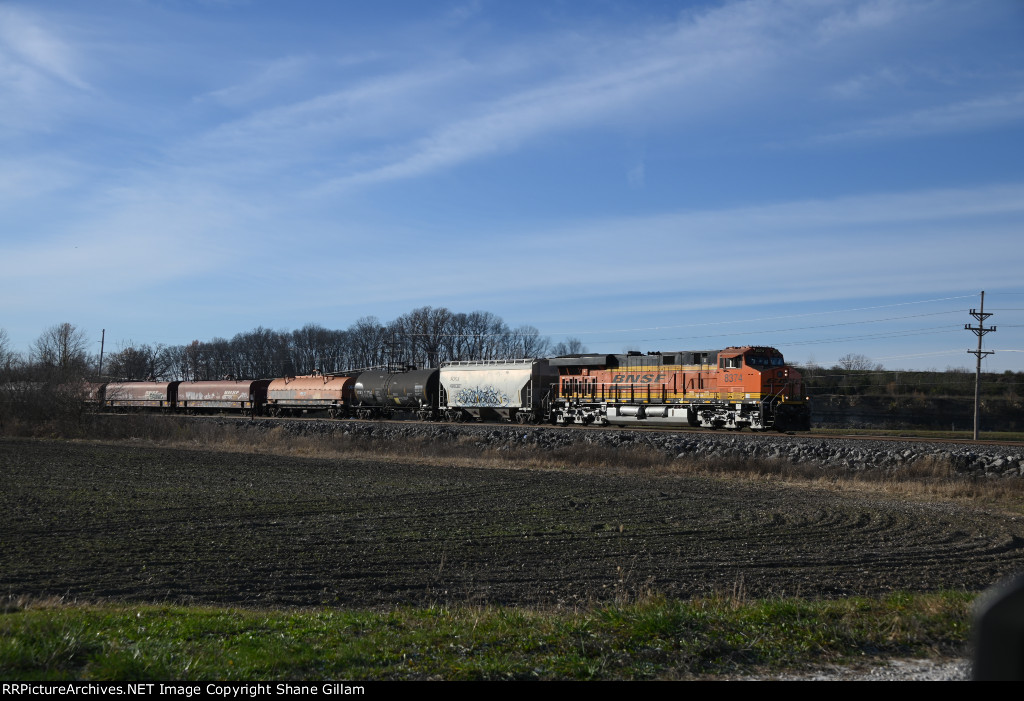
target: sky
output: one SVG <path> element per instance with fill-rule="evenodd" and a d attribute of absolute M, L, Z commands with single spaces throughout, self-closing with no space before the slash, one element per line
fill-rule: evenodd
<path fill-rule="evenodd" d="M 851 352 L 893 369 L 975 367 L 971 311 L 985 295 L 987 370 L 1024 370 L 1024 3 L 1017 0 L 810 0 L 687 2 L 592 0 L 312 1 L 204 0 L 0 0 L 0 323 L 15 350 L 24 351 L 47 327 L 69 321 L 110 352 L 131 343 L 182 344 L 264 327 L 291 331 L 311 322 L 342 330 L 364 315 L 387 321 L 421 306 L 492 311 L 513 327 L 529 323 L 556 342 L 573 335 L 594 352 L 713 349 L 734 345 L 775 345 L 791 362 L 830 365 Z"/>

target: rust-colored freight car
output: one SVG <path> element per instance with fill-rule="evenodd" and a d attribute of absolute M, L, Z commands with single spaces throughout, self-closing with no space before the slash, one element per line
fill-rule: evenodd
<path fill-rule="evenodd" d="M 178 381 L 170 382 L 111 382 L 107 384 L 104 395 L 103 406 L 108 408 L 125 409 L 132 408 L 136 409 L 143 408 L 168 410 L 174 408 L 177 396 Z"/>
<path fill-rule="evenodd" d="M 226 411 L 238 411 L 255 416 L 260 414 L 267 399 L 267 390 L 272 380 L 226 380 L 215 381 L 182 382 L 177 388 L 177 408 L 188 413 Z"/>
<path fill-rule="evenodd" d="M 297 414 L 309 411 L 327 411 L 331 418 L 346 416 L 353 402 L 355 377 L 315 373 L 311 375 L 275 379 L 268 384 L 266 405 L 268 413 L 272 416 L 280 416 L 286 414 Z"/>

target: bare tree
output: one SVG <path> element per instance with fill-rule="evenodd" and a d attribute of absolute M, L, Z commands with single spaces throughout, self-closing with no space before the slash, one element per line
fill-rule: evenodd
<path fill-rule="evenodd" d="M 4 328 L 0 328 L 0 362 L 7 357 L 10 352 L 10 343 L 8 334 Z"/>
<path fill-rule="evenodd" d="M 443 307 L 435 309 L 428 305 L 414 310 L 400 317 L 395 322 L 396 331 L 400 333 L 409 351 L 410 358 L 426 367 L 437 367 L 445 351 L 449 345 L 448 340 L 452 324 L 453 315 L 451 311 Z"/>
<path fill-rule="evenodd" d="M 510 332 L 507 355 L 512 358 L 532 358 L 543 357 L 548 351 L 550 343 L 549 337 L 541 336 L 536 328 L 528 325 L 523 325 Z"/>
<path fill-rule="evenodd" d="M 370 367 L 384 364 L 388 358 L 388 343 L 390 339 L 390 335 L 387 330 L 376 317 L 360 317 L 348 330 L 352 351 L 352 365 L 356 367 Z"/>
<path fill-rule="evenodd" d="M 17 363 L 17 354 L 11 351 L 9 337 L 5 329 L 0 328 L 0 379 L 8 379 L 12 376 L 14 367 Z"/>
<path fill-rule="evenodd" d="M 240 370 L 238 366 L 237 359 L 231 347 L 231 342 L 224 338 L 216 337 L 203 345 L 204 353 L 204 376 L 196 379 L 207 380 L 217 380 L 229 374 L 240 377 Z"/>
<path fill-rule="evenodd" d="M 276 377 L 282 374 L 294 374 L 289 349 L 291 334 L 281 331 L 274 331 L 261 326 L 249 332 L 237 334 L 230 343 L 228 351 L 229 357 L 226 367 L 222 367 L 222 374 L 231 374 L 237 377 L 250 379 Z"/>
<path fill-rule="evenodd" d="M 328 330 L 324 336 L 318 350 L 319 356 L 319 367 L 325 371 L 342 371 L 351 368 L 351 340 L 347 331 L 343 330 Z"/>
<path fill-rule="evenodd" d="M 121 349 L 110 356 L 108 367 L 109 375 L 128 381 L 146 379 L 150 377 L 157 378 L 163 378 L 174 374 L 174 368 L 175 364 L 172 356 L 165 352 L 165 348 L 161 344 L 154 347 L 145 344 L 137 345 L 129 341 L 127 345 L 123 345 Z"/>
<path fill-rule="evenodd" d="M 587 348 L 580 339 L 573 337 L 568 337 L 564 342 L 560 342 L 552 347 L 552 353 L 556 356 L 565 356 L 578 355 L 587 352 Z"/>
<path fill-rule="evenodd" d="M 86 332 L 66 322 L 49 328 L 32 344 L 31 351 L 34 361 L 47 376 L 62 381 L 66 381 L 84 376 L 88 362 L 88 342 Z"/>
<path fill-rule="evenodd" d="M 163 368 L 163 378 L 169 381 L 176 380 L 186 380 L 190 377 L 187 373 L 187 357 L 186 350 L 189 346 L 177 345 L 171 346 L 158 346 L 159 350 L 159 356 L 156 362 L 158 366 Z"/>
<path fill-rule="evenodd" d="M 460 315 L 460 327 L 457 359 L 468 360 L 485 360 L 494 359 L 501 356 L 501 349 L 505 346 L 509 330 L 507 326 L 501 318 L 489 312 L 481 311 L 475 311 L 465 315 Z"/>
<path fill-rule="evenodd" d="M 290 348 L 293 365 L 297 374 L 309 374 L 315 369 L 326 371 L 345 370 L 347 366 L 349 353 L 348 336 L 345 331 L 330 330 L 318 324 L 307 324 L 302 328 L 291 333 Z"/>
<path fill-rule="evenodd" d="M 179 347 L 176 354 L 173 372 L 180 379 L 187 381 L 201 381 L 219 379 L 224 375 L 232 372 L 229 341 L 222 338 L 215 338 L 210 342 L 203 342 L 196 340 L 185 346 Z"/>
<path fill-rule="evenodd" d="M 870 358 L 864 355 L 851 353 L 843 356 L 838 359 L 838 364 L 839 368 L 846 370 L 864 371 L 869 370 L 879 370 L 883 369 L 881 364 L 873 364 Z"/>
<path fill-rule="evenodd" d="M 195 340 L 182 348 L 179 364 L 179 374 L 181 380 L 188 381 L 197 381 L 201 379 L 203 368 L 205 365 L 205 357 L 204 344 L 197 340 Z"/>

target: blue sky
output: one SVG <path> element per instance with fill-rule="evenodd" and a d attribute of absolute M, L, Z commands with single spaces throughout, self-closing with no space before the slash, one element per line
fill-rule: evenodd
<path fill-rule="evenodd" d="M 311 322 L 342 329 L 364 315 L 387 321 L 422 305 L 494 312 L 512 326 L 532 324 L 555 341 L 578 335 L 592 351 L 697 349 L 752 344 L 776 345 L 791 359 L 829 365 L 846 353 L 862 353 L 891 368 L 973 366 L 974 336 L 963 328 L 983 288 L 998 331 L 985 337 L 987 370 L 1024 369 L 1024 3 L 1014 0 L 673 2 L 559 1 L 531 2 L 276 2 L 156 0 L 0 1 L 0 324 L 22 351 L 47 327 L 68 320 L 114 349 L 124 342 L 179 344 L 265 327 L 291 330 Z"/>

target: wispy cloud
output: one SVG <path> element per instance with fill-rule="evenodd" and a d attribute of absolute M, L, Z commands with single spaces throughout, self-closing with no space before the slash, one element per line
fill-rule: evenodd
<path fill-rule="evenodd" d="M 75 67 L 81 60 L 69 44 L 45 26 L 43 21 L 33 15 L 13 7 L 0 7 L 0 58 L 3 62 L 5 73 L 19 75 L 24 86 L 32 88 L 24 83 L 37 82 L 44 78 L 52 79 L 81 90 L 89 90 L 90 86 L 78 73 Z"/>
<path fill-rule="evenodd" d="M 289 56 L 272 61 L 258 68 L 256 72 L 240 83 L 216 90 L 201 96 L 197 100 L 210 100 L 233 107 L 248 105 L 263 98 L 277 93 L 304 74 L 310 68 L 311 60 L 309 56 Z"/>
<path fill-rule="evenodd" d="M 816 3 L 736 3 L 682 15 L 676 24 L 626 36 L 592 35 L 581 45 L 573 35 L 567 61 L 554 64 L 542 80 L 486 102 L 468 105 L 468 112 L 403 143 L 396 141 L 378 153 L 363 152 L 365 166 L 348 169 L 322 186 L 321 192 L 420 176 L 472 160 L 518 149 L 540 137 L 563 130 L 613 125 L 626 118 L 634 122 L 674 120 L 681 125 L 703 125 L 727 109 L 772 111 L 773 89 L 791 90 L 790 82 L 831 80 L 831 76 L 814 77 L 819 65 L 842 60 L 848 44 L 862 42 L 883 29 L 909 33 L 911 21 L 928 11 L 925 3 L 816 4 Z M 918 114 L 915 121 L 928 124 L 931 131 L 960 128 L 970 119 L 993 118 L 997 106 L 977 99 L 955 114 Z M 895 80 L 893 70 L 882 67 L 871 77 L 862 75 L 831 88 L 848 96 L 865 90 L 869 80 Z M 880 120 L 862 130 L 880 132 L 897 127 Z M 1003 106 L 1003 112 L 1015 114 L 1016 104 Z M 805 65 L 810 54 L 816 62 L 811 70 Z M 546 41 L 570 41 L 561 37 L 546 37 Z"/>
<path fill-rule="evenodd" d="M 1015 251 L 1016 224 L 1024 213 L 1024 183 L 999 186 L 933 190 L 785 202 L 766 206 L 688 211 L 645 216 L 582 220 L 568 226 L 513 231 L 492 243 L 471 235 L 472 246 L 453 245 L 460 253 L 457 267 L 459 290 L 474 289 L 498 302 L 509 293 L 530 297 L 518 276 L 502 276 L 498 271 L 529 270 L 534 278 L 545 282 L 536 288 L 536 299 L 584 300 L 607 293 L 611 297 L 596 307 L 610 313 L 620 304 L 624 313 L 631 304 L 647 313 L 662 310 L 739 305 L 755 296 L 759 304 L 858 297 L 873 292 L 920 294 L 929 290 L 971 288 L 977 271 L 963 266 L 962 242 L 969 239 L 978 250 Z M 988 285 L 1018 285 L 1019 271 L 1012 255 L 986 267 Z M 385 281 L 367 280 L 365 294 L 392 299 L 404 293 Z M 615 281 L 609 286 L 594 286 L 595 277 Z M 395 254 L 390 262 L 400 266 L 401 254 Z M 410 251 L 408 265 L 413 266 L 416 253 Z M 693 293 L 716 289 L 715 295 Z M 506 240 L 515 240 L 519 245 L 507 247 Z"/>
<path fill-rule="evenodd" d="M 300 100 L 258 110 L 241 118 L 220 124 L 195 140 L 195 148 L 217 154 L 239 151 L 255 152 L 291 161 L 297 153 L 319 152 L 326 148 L 337 148 L 338 143 L 353 144 L 365 139 L 375 143 L 380 139 L 415 128 L 429 117 L 432 95 L 453 83 L 466 78 L 467 65 L 456 63 L 433 68 L 412 69 L 373 79 L 357 78 L 344 87 Z M 242 91 L 246 88 L 231 88 L 228 92 Z"/>
<path fill-rule="evenodd" d="M 965 100 L 868 120 L 853 128 L 810 138 L 810 143 L 820 143 L 927 136 L 944 133 L 977 130 L 1013 124 L 1024 124 L 1024 88 L 1003 93 Z"/>
<path fill-rule="evenodd" d="M 142 187 L 113 190 L 92 205 L 94 211 L 48 235 L 25 231 L 3 243 L 4 272 L 3 287 L 8 290 L 33 289 L 32 295 L 0 294 L 0 309 L 9 312 L 58 307 L 72 309 L 107 295 L 149 297 L 157 287 L 171 280 L 190 288 L 212 275 L 222 280 L 244 281 L 249 277 L 237 251 L 246 244 L 242 231 L 260 219 L 260 212 L 254 206 L 231 199 L 223 193 L 195 187 L 163 190 Z M 37 284 L 44 273 L 49 283 Z"/>
<path fill-rule="evenodd" d="M 900 87 L 906 82 L 906 78 L 897 71 L 890 67 L 884 67 L 870 72 L 861 72 L 851 77 L 845 78 L 834 84 L 826 87 L 826 93 L 837 99 L 850 101 L 868 98 L 883 90 L 889 90 Z"/>
<path fill-rule="evenodd" d="M 91 63 L 89 54 L 80 50 L 67 29 L 35 13 L 18 7 L 0 4 L 0 146 L 9 144 L 18 149 L 25 148 L 24 136 L 44 135 L 60 128 L 81 111 L 83 105 L 95 100 L 98 94 L 85 76 Z"/>
<path fill-rule="evenodd" d="M 327 183 L 323 190 L 342 189 L 350 186 L 418 176 L 487 155 L 509 151 L 538 136 L 568 128 L 584 128 L 633 113 L 637 105 L 657 101 L 687 102 L 672 95 L 678 91 L 696 88 L 716 77 L 734 71 L 732 83 L 742 82 L 735 78 L 756 69 L 755 56 L 761 52 L 756 42 L 745 43 L 736 38 L 709 50 L 707 38 L 699 35 L 706 27 L 696 31 L 661 30 L 645 37 L 632 37 L 610 45 L 606 37 L 594 42 L 601 45 L 605 55 L 593 57 L 582 71 L 575 64 L 558 68 L 559 75 L 479 105 L 469 104 L 471 114 L 441 125 L 399 149 L 390 149 L 404 155 L 384 158 L 383 164 L 349 173 Z M 701 111 L 696 102 L 682 109 Z M 712 96 L 699 104 L 710 105 L 716 101 Z M 719 85 L 714 88 L 720 94 L 730 90 Z"/>
<path fill-rule="evenodd" d="M 37 206 L 35 199 L 59 191 L 81 181 L 84 176 L 79 164 L 68 159 L 39 154 L 31 158 L 0 158 L 0 212 L 9 207 L 26 205 Z"/>
<path fill-rule="evenodd" d="M 231 84 L 199 93 L 193 104 L 228 108 L 205 116 L 222 119 L 214 124 L 201 120 L 160 146 L 169 161 L 215 178 L 280 177 L 294 184 L 296 191 L 328 196 L 361 187 L 428 176 L 432 173 L 526 149 L 562 134 L 601 130 L 675 129 L 682 134 L 714 131 L 722 119 L 750 126 L 755 117 L 786 126 L 794 109 L 802 111 L 803 132 L 772 134 L 774 142 L 810 145 L 977 128 L 1019 119 L 1021 94 L 961 91 L 960 102 L 923 108 L 919 100 L 900 114 L 882 115 L 883 105 L 868 102 L 874 93 L 912 85 L 923 73 L 885 62 L 888 48 L 867 68 L 861 64 L 862 49 L 884 36 L 894 44 L 918 31 L 921 22 L 936 22 L 933 3 L 910 2 L 736 2 L 684 10 L 673 22 L 636 23 L 625 30 L 593 23 L 567 29 L 504 36 L 492 45 L 435 50 L 476 22 L 487 25 L 486 13 L 477 2 L 461 5 L 442 17 L 422 45 L 389 46 L 384 40 L 372 55 L 349 46 L 334 55 L 323 49 L 244 60 L 251 70 Z M 17 66 L 38 75 L 65 75 L 71 84 L 86 85 L 73 71 L 72 50 L 58 41 L 27 42 Z M 849 117 L 821 95 L 869 103 L 859 121 L 838 129 L 825 127 Z M 173 115 L 155 115 L 156 121 L 178 124 Z"/>

